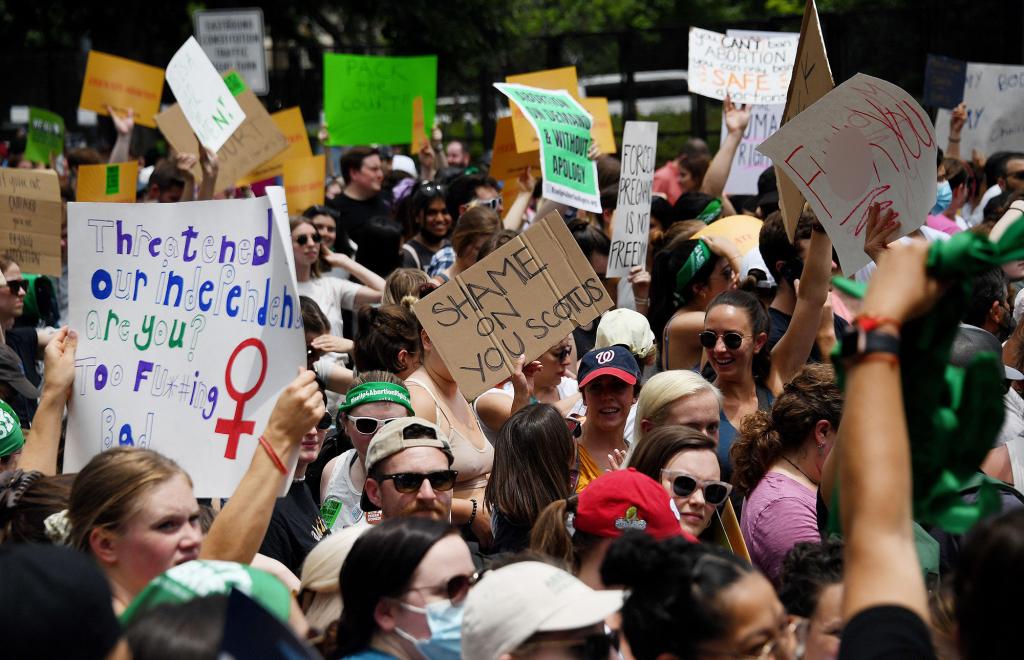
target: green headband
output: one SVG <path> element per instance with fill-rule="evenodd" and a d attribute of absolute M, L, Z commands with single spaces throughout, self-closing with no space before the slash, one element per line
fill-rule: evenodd
<path fill-rule="evenodd" d="M 675 290 L 674 294 L 675 304 L 680 305 L 686 301 L 685 288 L 697 273 L 708 261 L 711 257 L 711 250 L 702 239 L 698 239 L 695 247 L 687 259 L 677 273 Z"/>
<path fill-rule="evenodd" d="M 6 402 L 0 401 L 0 457 L 5 457 L 21 449 L 25 442 L 19 418 L 15 412 Z"/>
<path fill-rule="evenodd" d="M 697 215 L 696 219 L 708 224 L 718 218 L 721 214 L 722 204 L 718 198 L 715 198 Z"/>
<path fill-rule="evenodd" d="M 403 386 L 385 382 L 367 382 L 350 389 L 347 394 L 345 400 L 338 408 L 339 413 L 346 413 L 355 407 L 374 402 L 391 402 L 401 405 L 407 409 L 410 415 L 414 415 L 409 391 Z"/>

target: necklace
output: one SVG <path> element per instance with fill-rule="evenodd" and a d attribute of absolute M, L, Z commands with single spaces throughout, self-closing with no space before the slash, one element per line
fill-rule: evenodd
<path fill-rule="evenodd" d="M 813 484 L 817 486 L 819 482 L 813 479 L 802 469 L 796 464 L 787 457 L 783 456 L 782 458 L 794 468 L 798 471 Z"/>

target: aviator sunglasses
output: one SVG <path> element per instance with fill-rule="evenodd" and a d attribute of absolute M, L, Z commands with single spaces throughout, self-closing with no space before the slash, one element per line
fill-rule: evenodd
<path fill-rule="evenodd" d="M 704 348 L 713 349 L 715 346 L 720 335 L 727 349 L 733 350 L 738 349 L 741 345 L 743 340 L 746 336 L 734 331 L 727 331 L 721 335 L 709 330 L 705 330 L 698 334 L 699 341 Z"/>

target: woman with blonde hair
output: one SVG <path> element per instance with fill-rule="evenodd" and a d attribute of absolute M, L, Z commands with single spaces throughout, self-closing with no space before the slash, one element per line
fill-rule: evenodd
<path fill-rule="evenodd" d="M 417 299 L 421 297 L 421 288 L 430 281 L 425 271 L 417 268 L 400 268 L 394 270 L 385 280 L 383 295 L 381 301 L 381 305 L 396 304 L 402 304 L 406 297 L 412 296 Z"/>
<path fill-rule="evenodd" d="M 667 425 L 685 426 L 704 434 L 717 444 L 721 394 L 717 388 L 695 372 L 687 370 L 670 370 L 655 375 L 645 383 L 638 399 L 636 416 L 639 422 L 635 427 L 634 440 L 631 453 L 635 453 L 647 434 L 654 429 Z"/>

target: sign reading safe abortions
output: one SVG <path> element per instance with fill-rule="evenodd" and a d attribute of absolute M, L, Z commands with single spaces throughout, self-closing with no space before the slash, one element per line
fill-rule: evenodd
<path fill-rule="evenodd" d="M 296 367 L 305 363 L 300 308 L 287 237 L 287 216 L 281 188 L 268 188 L 268 197 L 168 204 L 71 203 L 68 208 L 71 323 L 80 333 L 66 453 L 67 470 L 77 471 L 96 453 L 119 446 L 149 447 L 176 460 L 192 478 L 197 497 L 230 496 L 244 473 L 279 392 L 296 376 Z"/>

